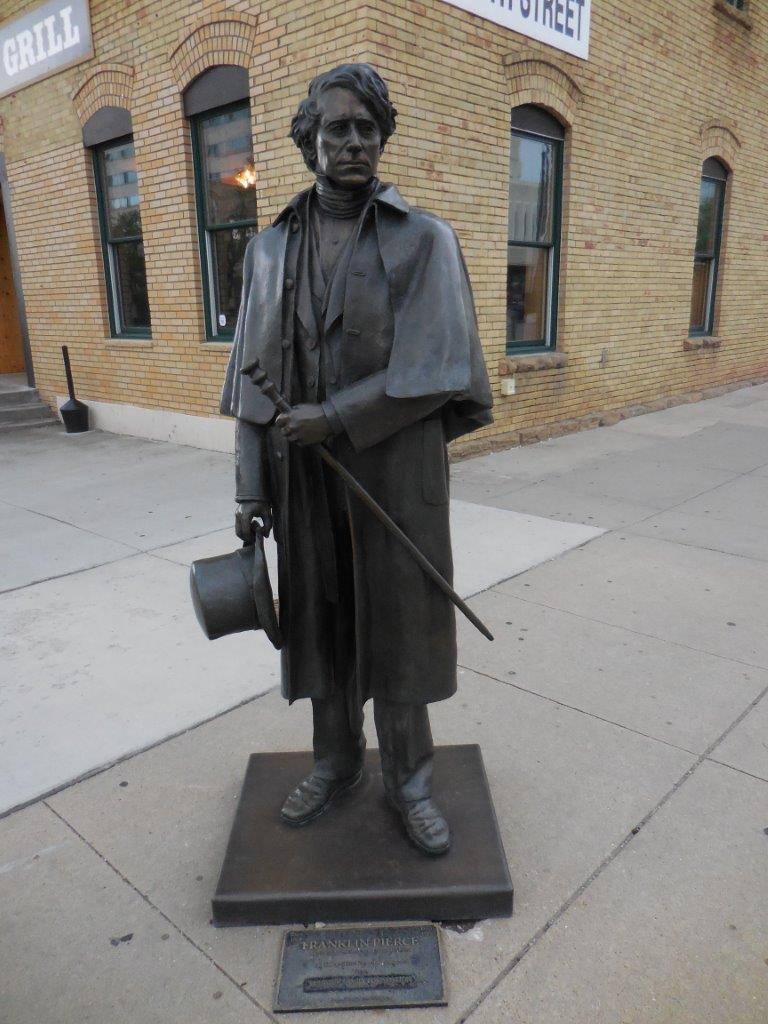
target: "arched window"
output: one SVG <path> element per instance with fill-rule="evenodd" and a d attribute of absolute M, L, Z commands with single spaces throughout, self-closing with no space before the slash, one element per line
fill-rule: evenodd
<path fill-rule="evenodd" d="M 141 219 L 139 186 L 133 141 L 131 115 L 124 107 L 102 107 L 90 117 L 83 128 L 83 142 L 92 152 L 106 285 L 111 336 L 149 338 L 151 329 L 143 237 Z"/>
<path fill-rule="evenodd" d="M 563 128 L 555 118 L 538 106 L 522 105 L 513 109 L 511 119 L 507 293 L 507 349 L 514 352 L 556 347 L 557 302 L 560 252 Z"/>
<path fill-rule="evenodd" d="M 713 334 L 716 291 L 719 265 L 725 193 L 728 173 L 723 164 L 715 158 L 709 158 L 703 164 L 699 198 L 698 228 L 695 249 L 690 324 L 689 330 L 691 335 L 709 335 Z"/>
<path fill-rule="evenodd" d="M 184 110 L 191 122 L 201 264 L 207 338 L 225 341 L 233 336 L 242 286 L 242 269 L 245 246 L 257 230 L 256 185 L 253 161 L 249 99 L 248 76 L 246 69 L 230 64 L 209 69 L 194 80 L 184 93 Z"/>

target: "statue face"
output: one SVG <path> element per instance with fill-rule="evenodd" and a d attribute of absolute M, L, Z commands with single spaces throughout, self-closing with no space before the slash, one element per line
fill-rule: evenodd
<path fill-rule="evenodd" d="M 381 132 L 371 113 L 362 101 L 351 91 L 341 88 L 331 88 L 321 94 L 318 101 L 321 118 L 316 140 L 316 171 L 326 176 L 341 187 L 354 188 L 366 184 L 376 172 L 381 152 Z"/>

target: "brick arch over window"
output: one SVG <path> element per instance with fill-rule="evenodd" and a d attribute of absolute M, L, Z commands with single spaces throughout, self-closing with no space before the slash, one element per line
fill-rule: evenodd
<path fill-rule="evenodd" d="M 235 65 L 249 68 L 256 45 L 258 30 L 258 17 L 246 14 L 240 14 L 236 17 L 226 17 L 203 21 L 190 31 L 185 31 L 179 42 L 169 55 L 169 62 L 180 92 L 184 91 L 190 83 L 208 68 L 218 65 Z"/>
<path fill-rule="evenodd" d="M 582 90 L 573 78 L 554 64 L 540 59 L 519 59 L 518 55 L 506 55 L 503 60 L 509 86 L 509 102 L 511 107 L 529 104 L 540 106 L 549 111 L 568 128 L 573 124 L 582 96 Z"/>
<path fill-rule="evenodd" d="M 725 164 L 729 171 L 733 171 L 736 165 L 741 144 L 735 123 L 731 121 L 719 120 L 712 120 L 703 125 L 699 132 L 701 147 L 700 151 L 702 164 L 709 157 L 715 157 Z"/>
<path fill-rule="evenodd" d="M 83 127 L 91 116 L 103 107 L 113 107 L 131 109 L 134 77 L 134 67 L 120 64 L 103 64 L 96 68 L 89 70 L 76 86 L 71 96 L 80 123 Z"/>

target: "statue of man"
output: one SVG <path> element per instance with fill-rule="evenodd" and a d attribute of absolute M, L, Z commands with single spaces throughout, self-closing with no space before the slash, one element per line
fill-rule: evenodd
<path fill-rule="evenodd" d="M 444 594 L 319 457 L 314 446 L 324 442 L 444 576 L 452 579 L 446 442 L 490 422 L 491 399 L 468 276 L 455 232 L 443 219 L 409 206 L 394 186 L 379 181 L 376 167 L 397 120 L 385 83 L 370 64 L 345 64 L 315 77 L 291 124 L 291 135 L 316 179 L 313 186 L 294 197 L 273 223 L 250 241 L 244 259 L 242 300 L 220 411 L 236 418 L 236 531 L 247 544 L 274 527 L 277 544 L 280 623 L 285 640 L 281 656 L 282 691 L 287 700 L 312 699 L 315 767 L 287 796 L 281 814 L 287 825 L 305 825 L 324 811 L 336 795 L 358 784 L 364 767 L 363 705 L 372 697 L 386 797 L 403 821 L 408 836 L 424 852 L 435 855 L 449 850 L 451 830 L 432 796 L 433 745 L 426 705 L 451 696 L 456 690 L 456 639 L 454 609 Z M 292 411 L 276 416 L 273 406 L 239 370 L 255 358 L 292 405 Z"/>

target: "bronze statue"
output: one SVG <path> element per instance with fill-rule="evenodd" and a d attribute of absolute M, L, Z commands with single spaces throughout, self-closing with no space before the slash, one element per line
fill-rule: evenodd
<path fill-rule="evenodd" d="M 376 178 L 380 155 L 395 128 L 396 113 L 383 80 L 369 64 L 347 64 L 315 77 L 291 124 L 291 135 L 317 181 L 293 198 L 273 223 L 250 241 L 244 259 L 242 300 L 221 403 L 221 413 L 236 417 L 236 532 L 248 545 L 274 528 L 277 547 L 283 695 L 289 700 L 312 699 L 315 768 L 286 798 L 281 814 L 287 825 L 304 825 L 323 812 L 335 796 L 359 783 L 364 760 L 363 705 L 372 697 L 386 794 L 414 843 L 430 855 L 449 849 L 450 828 L 431 795 L 433 745 L 426 704 L 452 696 L 456 688 L 456 631 L 452 604 L 420 565 L 319 456 L 321 443 L 354 477 L 449 583 L 452 575 L 446 442 L 490 422 L 491 395 L 479 340 L 470 284 L 456 235 L 444 220 L 408 205 L 395 187 Z M 257 362 L 263 381 L 273 382 L 272 398 L 247 377 Z M 290 406 L 276 415 L 274 397 L 278 390 Z"/>

